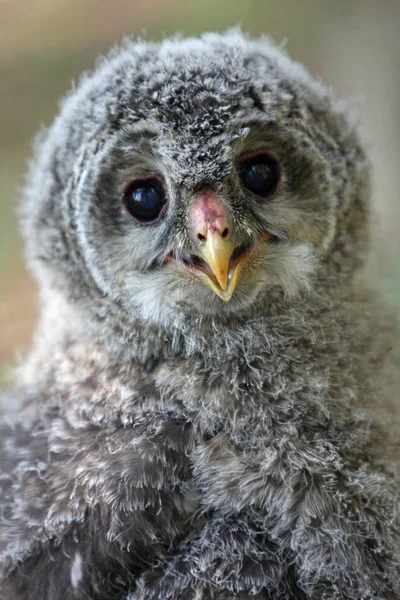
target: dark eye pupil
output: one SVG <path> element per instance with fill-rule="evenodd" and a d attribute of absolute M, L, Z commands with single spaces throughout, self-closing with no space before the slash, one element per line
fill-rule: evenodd
<path fill-rule="evenodd" d="M 240 175 L 243 186 L 254 194 L 263 198 L 267 198 L 275 192 L 278 186 L 279 180 L 279 170 L 274 160 L 267 156 L 258 156 L 245 162 Z"/>
<path fill-rule="evenodd" d="M 165 193 L 160 183 L 156 180 L 145 181 L 141 180 L 137 180 L 130 184 L 124 193 L 123 202 L 129 214 L 141 223 L 152 223 L 158 219 L 166 203 Z"/>

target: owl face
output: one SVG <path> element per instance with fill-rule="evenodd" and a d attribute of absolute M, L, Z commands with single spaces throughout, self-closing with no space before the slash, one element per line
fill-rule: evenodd
<path fill-rule="evenodd" d="M 250 42 L 238 33 L 151 46 L 134 44 L 108 62 L 70 98 L 50 137 L 57 150 L 51 158 L 62 197 L 68 199 L 55 227 L 64 230 L 68 253 L 104 298 L 118 305 L 126 315 L 135 315 L 159 325 L 178 321 L 184 315 L 222 319 L 265 313 L 272 302 L 296 299 L 317 284 L 322 265 L 327 263 L 335 245 L 340 212 L 345 211 L 344 190 L 348 175 L 347 125 L 340 113 L 335 113 L 328 91 L 267 42 Z M 54 195 L 49 202 L 54 214 Z M 354 140 L 349 143 L 354 155 Z"/>

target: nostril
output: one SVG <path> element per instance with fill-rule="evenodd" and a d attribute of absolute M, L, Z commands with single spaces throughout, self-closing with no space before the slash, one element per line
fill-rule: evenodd
<path fill-rule="evenodd" d="M 229 233 L 229 229 L 227 226 L 223 231 L 221 235 L 223 239 L 226 239 L 228 237 Z"/>
<path fill-rule="evenodd" d="M 202 242 L 206 241 L 206 236 L 202 235 L 204 234 L 198 233 L 197 236 L 198 240 Z"/>

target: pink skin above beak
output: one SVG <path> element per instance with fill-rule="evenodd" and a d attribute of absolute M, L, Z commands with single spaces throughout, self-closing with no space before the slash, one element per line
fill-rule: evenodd
<path fill-rule="evenodd" d="M 229 236 L 231 225 L 231 219 L 227 208 L 223 202 L 218 198 L 214 191 L 205 191 L 197 193 L 189 213 L 189 221 L 191 233 L 196 240 L 205 241 L 209 233 L 217 233 L 225 237 Z"/>

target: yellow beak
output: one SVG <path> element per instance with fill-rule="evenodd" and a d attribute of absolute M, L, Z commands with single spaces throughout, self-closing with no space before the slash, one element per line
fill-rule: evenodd
<path fill-rule="evenodd" d="M 235 265 L 231 265 L 231 257 L 236 245 L 229 239 L 224 239 L 222 235 L 217 231 L 209 231 L 206 239 L 202 245 L 198 247 L 199 254 L 207 264 L 210 269 L 201 269 L 206 276 L 202 278 L 204 283 L 222 299 L 227 302 L 230 300 L 236 288 L 239 278 L 239 264 Z"/>
<path fill-rule="evenodd" d="M 234 249 L 234 246 L 231 240 L 225 240 L 218 231 L 213 232 L 209 232 L 204 244 L 198 248 L 199 253 L 209 266 L 219 285 L 222 290 L 226 290 L 228 284 L 229 268 L 230 259 Z"/>

